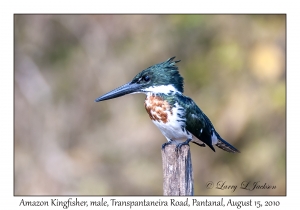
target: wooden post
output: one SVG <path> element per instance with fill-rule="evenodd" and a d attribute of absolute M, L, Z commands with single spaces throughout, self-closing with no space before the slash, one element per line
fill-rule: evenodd
<path fill-rule="evenodd" d="M 164 195 L 177 195 L 175 196 L 182 195 L 194 195 L 193 180 L 193 174 L 190 149 L 189 145 L 183 145 L 176 153 L 176 145 L 170 144 L 165 147 L 165 148 L 161 150 L 162 154 L 163 172 L 163 191 Z"/>

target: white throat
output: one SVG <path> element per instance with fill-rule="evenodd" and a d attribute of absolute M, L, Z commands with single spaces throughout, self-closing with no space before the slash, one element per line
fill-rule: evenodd
<path fill-rule="evenodd" d="M 149 92 L 156 94 L 160 93 L 167 94 L 173 93 L 173 94 L 177 93 L 181 93 L 172 85 L 162 85 L 158 86 L 153 86 L 143 89 L 143 91 L 147 94 Z"/>

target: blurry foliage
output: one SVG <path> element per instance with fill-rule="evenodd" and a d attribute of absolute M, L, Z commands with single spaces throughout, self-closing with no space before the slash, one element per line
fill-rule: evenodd
<path fill-rule="evenodd" d="M 181 60 L 178 64 L 181 73 L 185 79 L 185 94 L 193 98 L 199 106 L 210 118 L 221 135 L 240 150 L 242 154 L 230 154 L 217 149 L 215 154 L 208 148 L 201 148 L 191 144 L 194 173 L 195 195 L 284 195 L 286 191 L 286 100 L 286 67 L 286 15 L 15 15 L 15 188 L 15 195 L 162 195 L 161 144 L 166 141 L 162 134 L 149 119 L 143 105 L 144 95 L 132 95 L 99 103 L 93 103 L 95 98 L 131 80 L 139 71 L 173 56 Z M 277 185 L 275 190 L 259 190 L 249 191 L 238 189 L 234 192 L 228 190 L 206 189 L 206 182 L 211 181 L 216 183 L 222 180 L 229 185 L 239 185 L 244 181 L 258 181 L 262 184 Z"/>

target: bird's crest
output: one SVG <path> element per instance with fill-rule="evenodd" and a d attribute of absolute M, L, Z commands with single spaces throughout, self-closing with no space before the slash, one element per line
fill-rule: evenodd
<path fill-rule="evenodd" d="M 180 62 L 180 60 L 174 61 L 175 56 L 174 56 L 163 62 L 154 65 L 149 67 L 141 72 L 135 76 L 132 82 L 145 82 L 144 89 L 145 90 L 153 90 L 153 89 L 158 87 L 162 89 L 162 90 L 166 90 L 168 89 L 177 91 L 183 93 L 184 89 L 183 88 L 183 79 L 180 74 L 176 65 L 176 63 Z M 150 81 L 144 81 L 143 79 L 149 80 Z"/>

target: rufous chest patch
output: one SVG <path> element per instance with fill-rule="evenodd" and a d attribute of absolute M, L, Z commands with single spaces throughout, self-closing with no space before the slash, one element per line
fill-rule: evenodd
<path fill-rule="evenodd" d="M 162 99 L 161 97 L 152 95 L 153 96 L 150 96 L 146 97 L 144 105 L 146 110 L 149 115 L 150 119 L 156 121 L 166 123 L 168 122 L 168 114 L 171 114 L 172 116 L 172 112 L 171 107 L 168 102 Z"/>

